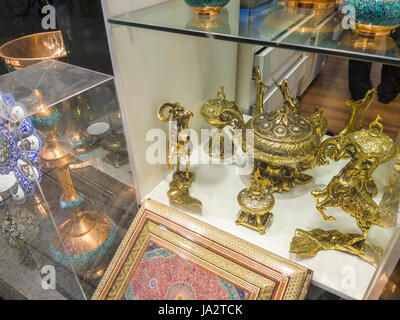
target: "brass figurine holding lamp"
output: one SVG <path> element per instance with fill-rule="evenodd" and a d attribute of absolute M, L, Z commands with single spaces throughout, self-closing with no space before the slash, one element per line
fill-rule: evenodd
<path fill-rule="evenodd" d="M 224 113 L 229 114 L 225 122 L 227 126 L 235 122 L 235 129 L 242 130 L 242 150 L 255 157 L 255 166 L 252 176 L 251 188 L 243 190 L 239 195 L 238 199 L 243 211 L 236 223 L 249 227 L 261 233 L 265 233 L 265 227 L 269 220 L 265 216 L 273 206 L 272 192 L 288 191 L 298 183 L 303 184 L 309 183 L 313 178 L 301 172 L 311 168 L 315 165 L 314 156 L 320 145 L 327 129 L 327 122 L 322 113 L 322 109 L 318 108 L 308 119 L 301 116 L 298 111 L 299 101 L 291 96 L 288 86 L 288 81 L 284 80 L 278 87 L 283 94 L 283 106 L 276 111 L 270 112 L 263 112 L 264 91 L 268 88 L 261 80 L 261 72 L 257 70 L 256 77 L 257 95 L 255 116 L 244 124 L 243 117 L 235 108 L 231 108 L 230 113 L 223 109 Z M 246 132 L 251 130 L 254 134 L 254 144 L 246 141 Z M 221 119 L 221 114 L 215 114 L 214 119 Z M 263 219 L 259 217 L 262 212 Z M 259 187 L 262 182 L 263 188 Z"/>
<path fill-rule="evenodd" d="M 189 195 L 189 188 L 195 178 L 195 174 L 189 170 L 190 166 L 191 145 L 188 125 L 190 120 L 193 116 L 193 113 L 182 106 L 178 103 L 165 103 L 160 106 L 157 112 L 159 120 L 163 122 L 168 122 L 171 124 L 170 129 L 170 135 L 168 150 L 168 160 L 169 168 L 172 169 L 176 158 L 176 170 L 173 175 L 173 178 L 169 185 L 168 197 L 171 202 L 180 205 L 197 207 L 201 207 L 202 203 Z M 181 158 L 184 158 L 186 167 L 185 171 L 181 171 Z"/>
<path fill-rule="evenodd" d="M 225 158 L 227 155 L 224 148 L 225 146 L 225 136 L 223 130 L 227 125 L 234 127 L 244 124 L 239 106 L 233 101 L 227 100 L 224 91 L 224 87 L 221 87 L 216 99 L 208 100 L 201 108 L 200 113 L 208 124 L 216 127 L 218 130 L 214 136 L 210 137 L 209 142 L 208 154 L 211 157 Z M 219 141 L 219 149 L 216 153 L 213 149 L 214 145 L 213 143 L 217 138 Z M 233 155 L 234 151 L 233 141 L 231 141 L 232 148 L 230 156 Z"/>
<path fill-rule="evenodd" d="M 341 134 L 328 139 L 322 144 L 318 154 L 318 161 L 322 166 L 330 163 L 325 159 L 328 157 L 335 161 L 348 158 L 352 158 L 331 181 L 325 189 L 311 192 L 317 203 L 317 209 L 325 221 L 335 221 L 334 217 L 326 215 L 325 211 L 326 207 L 339 207 L 349 215 L 355 218 L 357 225 L 363 233 L 359 234 L 344 234 L 336 230 L 326 231 L 319 229 L 308 231 L 298 229 L 291 243 L 290 252 L 303 256 L 313 256 L 320 250 L 340 250 L 357 255 L 375 266 L 380 262 L 383 250 L 366 240 L 367 234 L 372 225 L 377 225 L 381 227 L 390 227 L 393 223 L 392 219 L 388 219 L 372 198 L 377 195 L 377 187 L 371 175 L 379 165 L 395 157 L 398 152 L 398 148 L 390 137 L 383 133 L 383 127 L 380 122 L 382 118 L 378 115 L 375 121 L 370 124 L 368 129 L 361 129 L 356 131 L 346 130 Z M 352 127 L 350 120 L 347 130 Z M 324 199 L 319 201 L 320 197 Z"/>

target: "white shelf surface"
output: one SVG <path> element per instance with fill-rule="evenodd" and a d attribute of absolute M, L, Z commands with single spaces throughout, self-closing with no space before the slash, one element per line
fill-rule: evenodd
<path fill-rule="evenodd" d="M 133 188 L 132 177 L 132 172 L 131 174 L 129 163 L 121 166 L 122 167 L 117 168 L 110 164 L 105 162 L 103 159 L 109 152 L 105 150 L 101 147 L 98 147 L 86 153 L 77 156 L 78 159 L 82 161 L 90 161 L 90 165 L 102 172 L 121 182 L 130 187 Z"/>
<path fill-rule="evenodd" d="M 354 219 L 338 208 L 328 208 L 326 212 L 336 218 L 336 222 L 325 222 L 315 207 L 315 201 L 311 194 L 312 190 L 323 189 L 348 161 L 332 162 L 327 166 L 314 168 L 306 173 L 314 177 L 313 181 L 306 185 L 298 185 L 289 192 L 281 193 L 274 193 L 275 201 L 275 206 L 271 211 L 274 216 L 266 230 L 266 234 L 262 235 L 252 229 L 236 225 L 235 221 L 240 213 L 240 208 L 236 199 L 238 193 L 250 184 L 250 177 L 237 175 L 237 165 L 211 164 L 198 164 L 199 152 L 204 152 L 204 146 L 194 150 L 192 155 L 191 170 L 196 173 L 196 177 L 190 189 L 190 194 L 201 201 L 203 205 L 201 213 L 189 211 L 173 204 L 169 203 L 167 194 L 173 171 L 153 189 L 146 197 L 174 207 L 205 222 L 276 254 L 305 266 L 314 271 L 312 280 L 313 284 L 346 299 L 362 299 L 376 270 L 372 265 L 353 255 L 338 251 L 319 251 L 315 257 L 309 258 L 301 258 L 289 252 L 290 244 L 297 228 L 308 230 L 319 228 L 326 230 L 336 229 L 342 232 L 361 233 Z M 395 159 L 378 167 L 373 176 L 380 193 L 373 199 L 379 204 L 384 188 L 394 168 Z M 386 247 L 392 236 L 394 228 L 383 228 L 373 225 L 368 234 L 368 239 L 374 244 Z"/>

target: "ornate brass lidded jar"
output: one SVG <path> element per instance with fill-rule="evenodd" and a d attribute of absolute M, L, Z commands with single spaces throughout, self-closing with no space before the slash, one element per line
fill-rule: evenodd
<path fill-rule="evenodd" d="M 254 144 L 248 143 L 244 140 L 243 147 L 248 153 L 253 154 L 256 160 L 256 164 L 255 168 L 260 170 L 261 177 L 268 180 L 267 186 L 271 192 L 276 192 L 288 191 L 297 183 L 305 184 L 309 182 L 313 179 L 301 172 L 313 166 L 314 155 L 320 144 L 327 130 L 327 122 L 322 113 L 322 109 L 317 108 L 313 115 L 308 119 L 301 116 L 298 111 L 299 101 L 291 96 L 288 86 L 288 81 L 284 80 L 280 85 L 276 84 L 282 92 L 283 98 L 283 106 L 276 111 L 270 112 L 263 112 L 263 94 L 266 87 L 261 81 L 261 74 L 257 71 L 258 100 L 254 117 L 247 122 L 243 127 L 243 136 L 245 139 L 247 130 L 252 130 L 254 133 Z"/>
<path fill-rule="evenodd" d="M 235 129 L 242 129 L 242 136 L 241 145 L 244 151 L 250 156 L 254 156 L 255 160 L 250 187 L 243 190 L 239 193 L 238 198 L 242 211 L 236 223 L 256 230 L 261 234 L 265 233 L 266 226 L 271 215 L 269 211 L 274 205 L 273 192 L 288 191 L 298 183 L 303 184 L 309 183 L 313 178 L 301 172 L 316 166 L 315 155 L 322 141 L 327 129 L 327 122 L 322 113 L 322 109 L 318 108 L 308 119 L 301 116 L 298 111 L 299 101 L 291 96 L 288 86 L 288 81 L 284 80 L 280 85 L 276 84 L 282 93 L 283 97 L 283 106 L 276 111 L 270 112 L 264 112 L 263 107 L 264 92 L 268 87 L 261 82 L 261 73 L 258 69 L 256 76 L 257 94 L 255 116 L 245 124 L 242 116 L 236 108 L 223 109 L 213 114 L 213 118 L 227 125 L 234 125 Z"/>

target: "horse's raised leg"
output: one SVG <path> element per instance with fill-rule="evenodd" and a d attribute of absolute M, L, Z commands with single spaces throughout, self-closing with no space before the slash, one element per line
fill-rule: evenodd
<path fill-rule="evenodd" d="M 316 197 L 317 205 L 316 207 L 319 212 L 325 221 L 336 221 L 336 219 L 332 216 L 327 216 L 324 211 L 325 208 L 333 206 L 333 203 L 330 201 L 332 200 L 331 197 L 329 197 L 327 198 L 320 202 L 319 203 Z"/>
<path fill-rule="evenodd" d="M 328 190 L 327 188 L 324 189 L 319 191 L 317 190 L 313 190 L 311 193 L 313 197 L 314 197 L 317 202 L 318 200 L 318 198 L 327 197 L 329 195 Z"/>

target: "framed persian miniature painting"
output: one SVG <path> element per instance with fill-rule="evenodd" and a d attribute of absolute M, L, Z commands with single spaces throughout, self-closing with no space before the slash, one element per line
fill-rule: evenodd
<path fill-rule="evenodd" d="M 312 272 L 306 268 L 278 256 L 172 208 L 152 200 L 146 200 L 135 218 L 94 294 L 92 299 L 130 300 L 164 300 L 185 299 L 208 300 L 248 300 L 262 299 L 269 300 L 292 299 L 303 299 L 309 286 Z"/>

